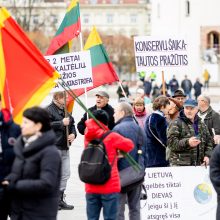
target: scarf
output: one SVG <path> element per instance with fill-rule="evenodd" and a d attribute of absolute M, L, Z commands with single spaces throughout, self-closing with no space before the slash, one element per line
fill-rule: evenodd
<path fill-rule="evenodd" d="M 204 122 L 204 120 L 205 118 L 208 113 L 208 109 L 204 112 L 200 112 L 199 110 L 198 115 L 202 122 Z"/>
<path fill-rule="evenodd" d="M 141 112 L 137 112 L 135 108 L 133 108 L 135 115 L 135 116 L 140 117 L 147 115 L 146 114 L 146 109 L 144 108 L 145 109 Z"/>
<path fill-rule="evenodd" d="M 37 133 L 31 136 L 23 136 L 24 146 L 25 148 L 29 146 L 32 142 L 36 141 L 42 134 L 41 132 L 37 132 Z"/>

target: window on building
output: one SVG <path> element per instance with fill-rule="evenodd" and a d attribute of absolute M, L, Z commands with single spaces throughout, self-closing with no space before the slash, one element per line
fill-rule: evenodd
<path fill-rule="evenodd" d="M 33 15 L 33 24 L 37 25 L 39 22 L 39 15 Z"/>
<path fill-rule="evenodd" d="M 58 23 L 58 19 L 56 15 L 52 14 L 51 17 L 51 19 L 52 23 L 56 25 Z"/>
<path fill-rule="evenodd" d="M 97 2 L 97 0 L 90 0 L 90 2 L 89 0 L 90 4 L 96 4 Z"/>
<path fill-rule="evenodd" d="M 148 23 L 151 23 L 151 14 L 149 14 L 147 15 L 148 19 Z"/>
<path fill-rule="evenodd" d="M 190 1 L 188 0 L 186 2 L 186 16 L 190 16 Z"/>
<path fill-rule="evenodd" d="M 137 15 L 135 14 L 131 14 L 130 17 L 130 22 L 134 24 L 135 23 L 137 23 Z"/>
<path fill-rule="evenodd" d="M 160 18 L 160 4 L 158 2 L 157 7 L 157 18 Z"/>
<path fill-rule="evenodd" d="M 113 23 L 113 14 L 107 14 L 107 23 L 110 23 L 108 24 Z"/>
<path fill-rule="evenodd" d="M 111 0 L 111 3 L 114 4 L 118 4 L 119 2 L 119 0 Z"/>
<path fill-rule="evenodd" d="M 209 32 L 207 36 L 207 43 L 208 49 L 210 48 L 219 49 L 219 36 L 218 32 L 212 31 L 213 32 Z"/>
<path fill-rule="evenodd" d="M 84 24 L 88 24 L 89 22 L 89 16 L 90 15 L 86 14 L 83 16 L 83 22 Z"/>

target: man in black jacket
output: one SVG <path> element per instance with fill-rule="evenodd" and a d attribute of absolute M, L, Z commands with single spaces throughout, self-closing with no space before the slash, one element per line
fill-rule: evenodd
<path fill-rule="evenodd" d="M 215 111 L 214 111 L 210 105 L 210 99 L 209 97 L 204 95 L 200 95 L 198 98 L 198 104 L 199 110 L 198 115 L 201 119 L 206 125 L 208 128 L 210 134 L 214 139 L 214 140 L 220 136 L 220 115 Z"/>
<path fill-rule="evenodd" d="M 96 93 L 96 105 L 88 109 L 92 112 L 95 110 L 99 110 L 101 109 L 107 112 L 109 119 L 108 128 L 111 130 L 114 126 L 115 125 L 114 120 L 113 113 L 114 115 L 114 110 L 111 105 L 108 104 L 109 98 L 109 94 L 104 91 L 100 91 Z M 85 113 L 77 125 L 77 128 L 80 134 L 84 135 L 84 131 L 86 127 L 85 124 L 86 119 L 87 121 L 87 113 Z"/>
<path fill-rule="evenodd" d="M 7 220 L 8 215 L 10 210 L 10 201 L 7 193 L 4 189 L 4 188 L 1 184 L 6 176 L 10 173 L 12 164 L 14 159 L 13 145 L 15 142 L 15 138 L 17 138 L 20 134 L 21 133 L 20 128 L 17 124 L 14 123 L 11 115 L 8 109 L 1 109 L 0 114 L 0 219 L 3 220 Z M 0 106 L 1 104 L 1 96 L 0 98 Z"/>
<path fill-rule="evenodd" d="M 48 113 L 49 111 L 51 121 L 51 125 L 56 134 L 57 139 L 56 144 L 61 153 L 62 161 L 62 168 L 61 177 L 60 190 L 61 196 L 59 205 L 59 209 L 61 209 L 70 210 L 74 208 L 74 206 L 66 204 L 64 200 L 64 192 L 66 188 L 67 182 L 70 176 L 70 166 L 69 147 L 67 146 L 73 142 L 76 137 L 76 131 L 74 123 L 74 118 L 68 113 L 66 117 L 65 115 L 64 106 L 65 102 L 64 101 L 65 97 L 64 96 L 64 92 L 56 92 L 53 96 L 53 100 L 51 104 L 47 107 Z M 68 138 L 68 143 L 67 141 Z"/>
<path fill-rule="evenodd" d="M 217 203 L 216 220 L 219 220 L 220 218 L 220 183 L 219 185 L 220 181 L 220 145 L 217 145 L 213 151 L 212 154 L 210 162 L 210 178 L 213 185 L 217 194 Z"/>

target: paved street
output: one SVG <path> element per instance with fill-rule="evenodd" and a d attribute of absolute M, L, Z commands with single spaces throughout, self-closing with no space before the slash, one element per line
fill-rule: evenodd
<path fill-rule="evenodd" d="M 83 147 L 83 135 L 78 134 L 77 138 L 72 145 L 70 150 L 71 158 L 71 177 L 68 183 L 68 186 L 66 192 L 67 196 L 66 198 L 67 202 L 75 206 L 74 210 L 70 211 L 59 211 L 58 220 L 70 220 L 68 219 L 77 220 L 86 220 L 85 201 L 84 184 L 80 181 L 78 177 L 78 173 L 77 169 Z M 219 111 L 220 107 L 220 88 L 213 88 L 206 92 L 210 96 L 213 101 L 213 106 L 216 111 Z M 84 112 L 78 104 L 75 104 L 73 115 L 77 124 L 81 117 Z M 110 104 L 114 106 L 117 102 L 117 97 L 115 93 L 116 87 L 113 86 L 108 88 L 107 92 L 108 91 L 111 97 Z M 95 90 L 91 91 L 93 92 L 88 93 L 88 107 L 94 105 L 95 101 Z M 85 102 L 85 96 L 81 96 L 81 101 Z M 135 91 L 135 88 L 130 90 Z"/>

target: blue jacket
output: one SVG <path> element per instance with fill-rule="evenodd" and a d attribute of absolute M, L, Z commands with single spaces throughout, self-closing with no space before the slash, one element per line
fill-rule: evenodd
<path fill-rule="evenodd" d="M 0 131 L 1 137 L 0 135 L 2 148 L 2 153 L 0 153 L 0 181 L 1 183 L 5 176 L 7 176 L 10 172 L 11 168 L 14 158 L 13 145 L 15 141 L 15 140 L 20 134 L 20 127 L 16 124 L 13 121 L 12 117 L 10 113 L 7 109 L 2 109 L 0 112 Z"/>
<path fill-rule="evenodd" d="M 167 166 L 168 165 L 168 161 L 166 161 L 166 150 L 164 146 L 152 135 L 154 134 L 165 146 L 167 143 L 167 136 L 166 132 L 167 128 L 167 123 L 165 118 L 162 113 L 161 111 L 161 114 L 158 110 L 158 112 L 153 113 L 147 118 L 145 126 L 145 130 L 147 138 L 147 148 L 146 152 L 148 159 L 147 163 L 147 167 Z"/>
<path fill-rule="evenodd" d="M 134 158 L 137 163 L 138 161 L 138 157 L 139 157 L 137 152 L 138 150 L 138 143 L 141 143 L 142 141 L 142 156 L 140 161 L 140 165 L 145 168 L 147 160 L 145 150 L 146 152 L 146 137 L 143 130 L 140 127 L 134 120 L 132 116 L 127 116 L 118 121 L 113 129 L 113 131 L 115 131 L 123 136 L 128 138 L 132 140 L 135 146 L 133 150 L 128 153 Z M 130 165 L 127 160 L 128 159 L 122 158 L 118 160 L 118 167 L 119 171 L 129 166 L 131 166 Z"/>

